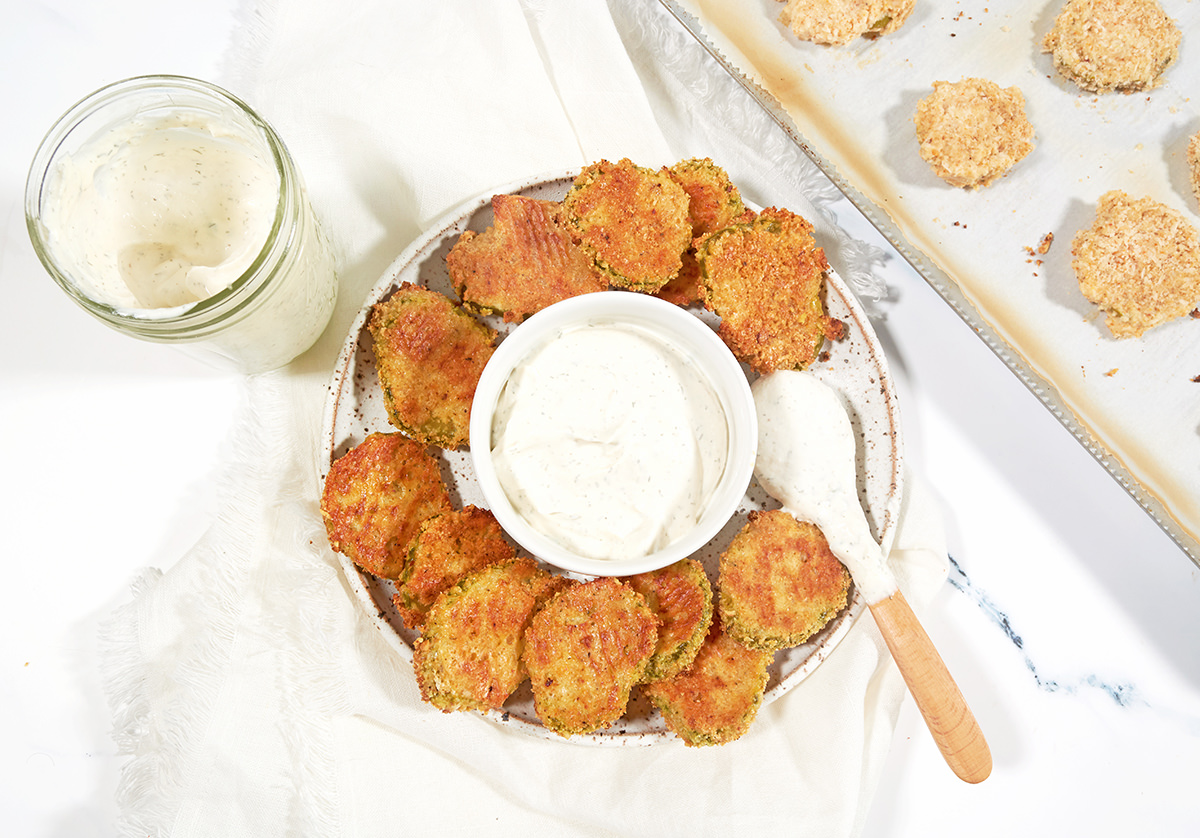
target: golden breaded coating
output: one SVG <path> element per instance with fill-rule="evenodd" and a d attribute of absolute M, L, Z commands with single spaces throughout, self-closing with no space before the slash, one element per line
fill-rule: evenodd
<path fill-rule="evenodd" d="M 685 559 L 664 568 L 620 579 L 644 597 L 659 623 L 658 636 L 653 655 L 641 682 L 647 683 L 671 677 L 690 664 L 707 633 L 712 617 L 713 605 L 711 584 L 701 564 L 696 559 Z"/>
<path fill-rule="evenodd" d="M 1186 156 L 1190 182 L 1195 199 L 1200 205 L 1200 131 L 1191 136 L 1187 147 Z"/>
<path fill-rule="evenodd" d="M 937 81 L 933 83 L 934 92 L 919 102 L 914 119 L 920 154 L 938 176 L 952 186 L 973 189 L 987 186 L 1006 174 L 1033 149 L 1034 129 L 1026 117 L 1024 96 L 1018 87 L 1001 88 L 987 79 L 965 78 L 957 82 Z"/>
<path fill-rule="evenodd" d="M 684 307 L 703 302 L 704 296 L 702 277 L 702 272 L 694 251 L 689 250 L 682 256 L 682 265 L 680 271 L 676 276 L 655 292 L 655 295 L 667 302 Z"/>
<path fill-rule="evenodd" d="M 550 574 L 528 558 L 517 558 L 476 570 L 440 596 L 431 608 L 422 634 L 415 640 L 413 664 L 422 699 L 446 712 L 464 710 L 489 710 L 499 708 L 526 677 L 522 656 L 525 632 L 535 611 L 568 581 L 564 578 Z"/>
<path fill-rule="evenodd" d="M 740 738 L 749 729 L 761 705 L 773 654 L 737 643 L 723 631 L 719 619 L 714 619 L 705 639 L 691 665 L 675 676 L 643 687 L 643 692 L 662 714 L 665 724 L 690 747 L 722 745 Z"/>
<path fill-rule="evenodd" d="M 1105 312 L 1108 329 L 1117 338 L 1139 337 L 1148 329 L 1190 312 L 1200 300 L 1200 235 L 1195 227 L 1179 212 L 1148 197 L 1137 199 L 1115 189 L 1101 196 L 1093 225 L 1077 233 L 1072 244 L 1073 266 L 1082 294 Z"/>
<path fill-rule="evenodd" d="M 516 322 L 556 302 L 581 294 L 607 290 L 608 281 L 558 221 L 559 203 L 513 195 L 495 195 L 492 200 L 494 223 L 483 234 L 465 231 L 447 256 L 447 265 L 453 286 L 467 308 L 483 315 L 502 314 L 505 321 Z"/>
<path fill-rule="evenodd" d="M 691 158 L 677 163 L 669 169 L 670 176 L 683 187 L 689 198 L 689 215 L 692 240 L 730 225 L 746 211 L 739 191 L 729 178 L 725 170 L 708 158 Z M 681 306 L 686 306 L 703 301 L 703 288 L 700 269 L 693 246 L 683 254 L 680 272 L 656 293 L 660 298 Z"/>
<path fill-rule="evenodd" d="M 460 511 L 452 510 L 426 520 L 409 545 L 407 558 L 397 581 L 393 602 L 408 628 L 421 628 L 427 613 L 439 594 L 451 587 L 471 572 L 495 563 L 512 559 L 516 554 L 515 548 L 507 541 L 499 524 L 491 511 L 468 505 Z"/>
<path fill-rule="evenodd" d="M 470 408 L 481 372 L 493 353 L 496 333 L 440 293 L 405 282 L 390 298 L 375 305 L 367 326 L 373 338 L 379 379 L 390 423 L 415 440 L 449 449 L 464 447 L 468 442 Z"/>
<path fill-rule="evenodd" d="M 824 45 L 843 45 L 860 36 L 870 39 L 894 32 L 908 19 L 915 5 L 915 0 L 788 0 L 778 19 L 800 39 Z"/>
<path fill-rule="evenodd" d="M 641 680 L 657 642 L 657 621 L 643 597 L 628 586 L 609 576 L 566 587 L 536 614 L 526 633 L 523 658 L 529 673 L 537 713 L 545 727 L 564 737 L 591 732 L 614 723 L 624 713 L 632 687 Z"/>
<path fill-rule="evenodd" d="M 783 369 L 803 369 L 816 359 L 825 338 L 836 340 L 844 334 L 844 324 L 826 314 L 823 299 L 827 261 L 823 250 L 814 243 L 811 222 L 785 209 L 768 208 L 756 216 L 747 212 L 739 222 L 700 239 L 696 251 L 702 270 L 706 306 L 720 316 L 719 334 L 734 354 L 760 374 Z"/>
<path fill-rule="evenodd" d="M 688 194 L 671 177 L 667 169 L 656 171 L 638 166 L 626 158 L 616 163 L 603 160 L 583 168 L 562 202 L 562 217 L 573 238 L 592 259 L 613 285 L 651 293 L 659 289 L 680 272 L 683 254 L 691 243 Z"/>
<path fill-rule="evenodd" d="M 1063 76 L 1087 92 L 1102 93 L 1116 91 L 1128 93 L 1154 88 L 1161 83 L 1162 74 L 1176 60 L 1181 39 L 1181 31 L 1156 0 L 1067 0 L 1043 41 L 1042 51 L 1052 55 L 1055 67 Z"/>
<path fill-rule="evenodd" d="M 726 632 L 741 644 L 769 652 L 801 644 L 821 629 L 847 604 L 850 575 L 830 550 L 823 534 L 813 524 L 800 521 L 781 509 L 751 513 L 747 522 L 720 558 L 719 581 L 719 613 Z"/>
<path fill-rule="evenodd" d="M 331 546 L 365 570 L 383 578 L 395 579 L 401 573 L 410 542 L 426 519 L 449 512 L 452 506 L 437 463 L 422 444 L 395 433 L 372 433 L 361 443 L 333 462 L 325 481 L 320 507 Z"/>
<path fill-rule="evenodd" d="M 690 158 L 677 163 L 668 170 L 670 177 L 682 187 L 688 196 L 688 215 L 691 225 L 691 234 L 693 238 L 724 228 L 740 217 L 746 210 L 739 191 L 730 179 L 726 171 L 708 158 Z"/>

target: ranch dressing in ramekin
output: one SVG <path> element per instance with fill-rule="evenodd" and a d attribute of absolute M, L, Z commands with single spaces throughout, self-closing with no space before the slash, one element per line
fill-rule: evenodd
<path fill-rule="evenodd" d="M 684 351 L 644 327 L 626 323 L 580 325 L 560 332 L 531 353 L 513 372 L 498 400 L 492 426 L 492 458 L 498 478 L 515 511 L 535 529 L 579 555 L 601 560 L 651 554 L 673 543 L 694 528 L 709 505 L 726 466 L 729 443 L 728 419 L 712 384 Z"/>

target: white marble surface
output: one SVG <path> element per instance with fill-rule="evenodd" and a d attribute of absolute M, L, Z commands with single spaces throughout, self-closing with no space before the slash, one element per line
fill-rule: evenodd
<path fill-rule="evenodd" d="M 877 326 L 900 380 L 909 456 L 943 499 L 955 572 L 924 621 L 980 720 L 996 758 L 993 776 L 979 787 L 962 784 L 944 766 L 910 702 L 903 711 L 865 836 L 1049 835 L 1193 835 L 1200 820 L 1200 572 L 918 276 L 895 256 L 886 269 L 893 298 Z M 0 505 L 9 578 L 0 590 L 0 804 L 6 834 L 28 836 L 113 835 L 114 794 L 121 766 L 96 668 L 98 626 L 114 606 L 129 599 L 129 584 L 139 569 L 181 554 L 205 528 L 214 504 L 214 470 L 225 448 L 238 394 L 238 379 L 209 370 L 177 352 L 123 338 L 78 311 L 41 271 L 25 233 L 21 203 L 26 167 L 40 136 L 68 105 L 104 82 L 145 72 L 175 72 L 218 79 L 237 1 L 125 0 L 103 4 L 58 0 L 10 5 L 0 32 L 0 98 L 7 128 L 0 136 L 3 237 L 0 278 L 7 302 L 0 310 L 0 425 L 6 449 Z M 849 205 L 839 217 L 852 233 L 871 240 L 875 235 Z"/>

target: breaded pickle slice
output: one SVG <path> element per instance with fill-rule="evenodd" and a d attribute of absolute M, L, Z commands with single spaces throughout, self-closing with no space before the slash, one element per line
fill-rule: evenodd
<path fill-rule="evenodd" d="M 527 676 L 522 659 L 525 632 L 532 616 L 547 598 L 568 581 L 563 577 L 552 575 L 527 558 L 517 558 L 476 570 L 438 597 L 428 614 L 424 629 L 414 644 L 414 668 L 422 699 L 446 712 L 461 710 L 487 710 L 499 708 Z"/>
<path fill-rule="evenodd" d="M 651 293 L 656 291 L 679 273 L 683 256 L 691 241 L 688 195 L 665 168 L 657 171 L 637 166 L 626 158 L 614 164 L 604 159 L 581 170 L 561 204 L 563 221 L 573 238 L 613 285 Z"/>
<path fill-rule="evenodd" d="M 523 657 L 530 676 L 536 711 L 546 728 L 564 737 L 594 731 L 614 723 L 625 711 L 632 687 L 641 680 L 657 643 L 657 621 L 643 597 L 613 577 L 602 577 L 587 582 L 575 583 L 560 592 L 536 614 L 526 633 Z"/>
<path fill-rule="evenodd" d="M 987 78 L 965 78 L 956 82 L 934 81 L 933 92 L 919 102 L 914 117 L 920 155 L 940 178 L 952 186 L 973 189 L 987 186 L 1005 175 L 1034 148 L 1034 130 L 1025 113 L 1025 99 L 1019 87 L 1002 88 Z"/>
<path fill-rule="evenodd" d="M 704 296 L 701 269 L 693 251 L 688 250 L 683 256 L 680 272 L 657 291 L 655 295 L 667 302 L 684 307 L 703 302 Z"/>
<path fill-rule="evenodd" d="M 771 653 L 750 648 L 738 643 L 722 630 L 719 618 L 714 620 L 691 665 L 675 676 L 645 686 L 641 689 L 662 715 L 666 726 L 682 739 L 686 745 L 694 747 L 726 744 L 739 738 L 749 729 L 761 705 L 768 678 L 768 667 L 774 657 Z"/>
<path fill-rule="evenodd" d="M 847 603 L 850 575 L 830 550 L 823 534 L 813 524 L 800 521 L 782 510 L 751 512 L 747 522 L 720 557 L 718 608 L 726 632 L 739 643 L 768 652 L 800 644 L 824 627 Z"/>
<path fill-rule="evenodd" d="M 803 369 L 816 359 L 824 340 L 841 338 L 845 325 L 825 313 L 823 294 L 828 263 L 823 250 L 814 243 L 811 222 L 785 209 L 767 208 L 756 216 L 749 213 L 739 222 L 702 238 L 697 247 L 707 307 L 721 317 L 719 333 L 732 352 L 760 375 L 776 370 Z"/>
<path fill-rule="evenodd" d="M 745 212 L 745 206 L 739 191 L 729 177 L 727 172 L 708 158 L 690 158 L 677 163 L 669 169 L 670 176 L 683 187 L 689 198 L 688 214 L 692 227 L 693 238 L 726 227 Z"/>
<path fill-rule="evenodd" d="M 1076 233 L 1072 243 L 1072 266 L 1082 294 L 1104 312 L 1109 329 L 1116 338 L 1140 337 L 1146 330 L 1191 312 L 1200 300 L 1200 232 L 1182 213 L 1149 197 L 1135 198 L 1119 190 L 1113 190 L 1101 195 L 1093 225 Z"/>
<path fill-rule="evenodd" d="M 823 45 L 844 45 L 860 36 L 870 40 L 895 31 L 909 18 L 915 6 L 915 0 L 787 0 L 787 4 L 778 19 L 800 39 Z"/>
<path fill-rule="evenodd" d="M 501 314 L 506 322 L 517 322 L 556 302 L 586 293 L 607 290 L 609 282 L 558 221 L 559 203 L 513 195 L 495 195 L 492 200 L 495 221 L 484 233 L 465 231 L 447 256 L 447 265 L 453 286 L 467 308 L 482 315 Z"/>
<path fill-rule="evenodd" d="M 1155 88 L 1160 84 L 1162 75 L 1177 59 L 1182 33 L 1157 0 L 1067 0 L 1043 40 L 1042 51 L 1052 55 L 1054 65 L 1061 75 L 1086 91 L 1095 93 L 1120 92 L 1128 93 Z"/>
<path fill-rule="evenodd" d="M 512 559 L 516 554 L 515 548 L 507 541 L 500 526 L 491 511 L 468 505 L 460 511 L 452 510 L 427 519 L 410 543 L 403 569 L 397 581 L 393 602 L 408 627 L 421 629 L 427 613 L 439 594 L 455 584 L 471 572 L 495 563 Z"/>
<path fill-rule="evenodd" d="M 653 655 L 641 680 L 644 684 L 673 676 L 690 664 L 707 633 L 712 618 L 713 604 L 711 584 L 701 564 L 694 559 L 685 559 L 661 569 L 623 578 L 621 580 L 642 595 L 659 622 L 658 637 Z"/>
<path fill-rule="evenodd" d="M 426 444 L 451 449 L 465 447 L 469 437 L 469 415 L 474 392 L 483 369 L 493 352 L 496 332 L 440 293 L 406 282 L 389 299 L 375 305 L 367 326 L 373 338 L 379 379 L 390 423 L 412 438 Z"/>
<path fill-rule="evenodd" d="M 395 579 L 402 570 L 409 543 L 426 519 L 449 512 L 452 508 L 436 459 L 428 453 L 425 446 L 398 433 L 374 433 L 333 463 L 326 478 L 320 506 L 330 544 L 335 551 L 342 553 L 363 569 L 380 577 Z"/>
<path fill-rule="evenodd" d="M 745 212 L 745 206 L 739 191 L 730 179 L 726 171 L 708 158 L 690 158 L 673 165 L 669 171 L 672 178 L 683 187 L 689 198 L 689 218 L 691 223 L 693 240 L 731 224 Z M 678 305 L 686 306 L 703 301 L 703 290 L 699 265 L 696 259 L 694 248 L 689 247 L 682 257 L 682 264 L 679 274 L 656 292 L 660 298 Z"/>

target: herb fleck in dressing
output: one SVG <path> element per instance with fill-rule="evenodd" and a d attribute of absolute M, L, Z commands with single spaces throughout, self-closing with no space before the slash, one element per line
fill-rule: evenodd
<path fill-rule="evenodd" d="M 680 539 L 694 527 L 710 503 L 726 465 L 729 440 L 728 419 L 713 386 L 685 352 L 645 327 L 601 323 L 567 329 L 534 351 L 514 372 L 500 396 L 492 427 L 493 458 L 498 479 L 517 513 L 543 534 L 571 550 L 589 558 L 614 559 L 648 555 Z"/>
<path fill-rule="evenodd" d="M 211 118 L 193 115 L 175 115 L 121 125 L 100 136 L 62 162 L 55 174 L 43 218 L 50 246 L 91 285 L 95 298 L 119 309 L 165 309 L 194 304 L 226 288 L 249 268 L 265 245 L 276 217 L 280 180 L 273 161 Z"/>

